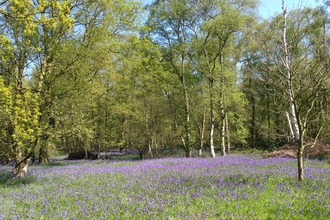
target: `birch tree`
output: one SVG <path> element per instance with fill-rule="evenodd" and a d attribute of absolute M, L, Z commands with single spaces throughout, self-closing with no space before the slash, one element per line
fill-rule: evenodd
<path fill-rule="evenodd" d="M 206 79 L 208 83 L 208 88 L 210 115 L 210 129 L 209 133 L 210 145 L 210 153 L 212 157 L 215 157 L 214 143 L 214 136 L 216 120 L 216 116 L 219 115 L 220 127 L 220 138 L 221 154 L 226 156 L 225 132 L 226 134 L 226 117 L 227 113 L 225 109 L 225 101 L 229 94 L 226 94 L 226 87 L 230 88 L 229 84 L 235 74 L 235 63 L 231 61 L 235 60 L 233 55 L 236 46 L 234 42 L 235 40 L 235 34 L 243 30 L 245 25 L 249 18 L 247 15 L 249 10 L 253 10 L 257 3 L 253 1 L 236 2 L 212 1 L 200 1 L 197 7 L 197 13 L 199 13 L 201 18 L 201 28 L 195 31 L 195 44 L 197 59 L 196 57 L 197 68 Z M 217 102 L 219 103 L 219 111 L 216 115 L 216 106 Z M 217 97 L 217 91 L 219 95 L 219 99 L 215 98 Z"/>
<path fill-rule="evenodd" d="M 171 69 L 171 72 L 176 75 L 179 83 L 183 99 L 184 113 L 183 115 L 176 115 L 182 119 L 180 125 L 184 126 L 184 132 L 180 135 L 181 137 L 182 143 L 186 153 L 186 157 L 190 157 L 192 149 L 191 134 L 191 117 L 189 87 L 189 79 L 193 76 L 193 72 L 189 63 L 190 43 L 192 35 L 192 31 L 196 25 L 197 18 L 194 12 L 193 14 L 194 2 L 192 1 L 186 1 L 172 0 L 168 1 L 161 0 L 155 2 L 149 6 L 150 15 L 147 23 L 151 30 L 150 32 L 157 43 L 158 43 L 162 46 L 164 61 L 168 64 Z M 180 124 L 175 123 L 177 127 Z"/>
<path fill-rule="evenodd" d="M 271 22 L 262 24 L 266 30 L 261 37 L 257 38 L 259 42 L 255 45 L 261 49 L 258 54 L 261 58 L 262 65 L 259 65 L 264 73 L 265 81 L 268 86 L 263 92 L 275 97 L 280 104 L 278 109 L 273 109 L 274 112 L 281 112 L 282 122 L 288 118 L 287 132 L 292 128 L 293 140 L 298 146 L 297 156 L 298 176 L 299 181 L 304 179 L 304 157 L 306 157 L 305 150 L 314 146 L 320 135 L 326 118 L 328 104 L 325 97 L 328 95 L 329 89 L 328 85 L 329 77 L 328 71 L 329 69 L 329 44 L 323 39 L 328 39 L 328 34 L 323 27 L 324 18 L 318 9 L 304 8 L 300 8 L 289 11 L 285 5 L 284 1 L 282 1 L 283 14 L 275 16 Z M 313 123 L 317 120 L 318 124 Z"/>
<path fill-rule="evenodd" d="M 289 56 L 287 38 L 287 7 L 285 7 L 284 0 L 282 0 L 283 20 L 283 34 L 282 38 L 283 46 L 284 57 L 282 57 L 282 61 L 284 68 L 285 66 L 286 73 L 287 83 L 286 81 L 287 88 L 287 92 L 289 99 L 289 107 L 290 117 L 288 113 L 287 112 L 288 117 L 288 121 L 289 125 L 290 133 L 292 133 L 295 141 L 299 141 L 300 137 L 300 135 L 298 121 L 296 113 L 297 111 L 295 102 L 293 89 L 292 87 L 293 79 L 291 71 L 291 66 L 289 60 Z M 292 126 L 291 124 L 292 121 Z"/>
<path fill-rule="evenodd" d="M 291 16 L 296 16 L 296 22 L 306 20 L 301 31 L 297 30 L 299 38 L 291 38 L 291 45 L 294 49 L 294 41 L 296 41 L 300 47 L 299 56 L 295 54 L 289 54 L 288 43 L 288 38 L 286 37 L 287 23 L 287 9 L 282 1 L 284 25 L 283 26 L 283 48 L 285 57 L 282 61 L 286 71 L 286 77 L 288 81 L 287 86 L 287 93 L 289 97 L 290 111 L 296 114 L 291 114 L 295 135 L 295 139 L 298 143 L 297 161 L 298 165 L 298 180 L 304 180 L 304 156 L 305 148 L 314 146 L 322 129 L 322 123 L 319 125 L 317 133 L 310 137 L 307 136 L 312 122 L 316 117 L 323 121 L 326 114 L 326 106 L 330 104 L 323 99 L 328 95 L 329 90 L 328 83 L 330 77 L 328 73 L 329 67 L 329 46 L 324 39 L 329 38 L 322 25 L 324 19 L 321 14 L 315 13 L 310 9 L 302 10 L 303 18 L 299 17 L 299 11 Z M 313 143 L 306 143 L 306 138 L 313 138 Z M 320 102 L 319 111 L 312 111 L 316 106 Z"/>

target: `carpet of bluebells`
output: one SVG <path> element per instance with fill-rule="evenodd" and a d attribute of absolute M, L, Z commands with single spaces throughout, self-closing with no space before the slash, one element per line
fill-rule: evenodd
<path fill-rule="evenodd" d="M 264 159 L 251 155 L 230 155 L 225 157 L 209 158 L 176 158 L 154 159 L 139 161 L 115 161 L 109 160 L 87 161 L 61 161 L 53 162 L 46 166 L 32 165 L 26 178 L 15 180 L 7 178 L 12 167 L 6 166 L 0 167 L 0 219 L 309 219 L 330 219 L 330 166 L 329 161 L 310 160 L 306 162 L 305 181 L 297 181 L 296 160 L 287 158 L 270 158 Z"/>

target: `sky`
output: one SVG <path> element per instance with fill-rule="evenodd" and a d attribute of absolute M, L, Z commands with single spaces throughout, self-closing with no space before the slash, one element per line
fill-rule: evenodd
<path fill-rule="evenodd" d="M 272 16 L 276 13 L 282 13 L 282 0 L 259 0 L 261 1 L 261 3 L 259 7 L 259 11 L 260 15 L 264 18 L 268 18 Z M 296 8 L 312 7 L 313 8 L 317 6 L 322 4 L 322 0 L 319 0 L 319 3 L 316 3 L 316 0 L 285 0 L 285 6 L 287 6 L 289 11 L 290 10 Z"/>
<path fill-rule="evenodd" d="M 276 13 L 282 13 L 282 0 L 260 0 L 259 12 L 260 14 L 263 18 L 267 18 L 271 17 Z M 322 0 L 319 0 L 319 3 L 316 3 L 317 0 L 285 0 L 285 4 L 288 8 L 288 10 L 307 6 L 310 7 L 315 7 L 323 2 Z M 153 2 L 153 0 L 141 0 L 146 4 Z"/>

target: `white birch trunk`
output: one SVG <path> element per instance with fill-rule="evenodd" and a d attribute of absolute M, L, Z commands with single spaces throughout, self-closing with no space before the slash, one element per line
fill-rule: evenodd
<path fill-rule="evenodd" d="M 222 91 L 220 95 L 220 116 L 222 121 L 221 124 L 220 139 L 221 137 L 221 152 L 222 156 L 224 156 L 226 155 L 225 138 L 225 119 L 224 102 L 224 92 Z"/>
<path fill-rule="evenodd" d="M 286 118 L 287 116 L 288 125 L 290 134 L 289 137 L 289 142 L 290 140 L 290 139 L 294 139 L 295 136 L 293 130 L 290 117 L 288 112 L 286 112 Z"/>
<path fill-rule="evenodd" d="M 284 4 L 284 0 L 282 0 L 282 6 L 284 19 L 283 36 L 283 40 L 285 56 L 284 62 L 283 62 L 287 72 L 287 84 L 290 106 L 290 111 L 292 119 L 293 128 L 294 136 L 294 140 L 299 144 L 298 149 L 297 156 L 298 176 L 298 180 L 301 180 L 300 181 L 304 180 L 304 163 L 303 159 L 304 147 L 303 136 L 304 138 L 304 132 L 303 130 L 299 130 L 299 126 L 300 122 L 297 116 L 296 111 L 296 104 L 295 102 L 294 95 L 292 87 L 292 80 L 291 71 L 288 54 L 288 49 L 286 37 L 287 15 L 287 8 L 285 8 Z"/>
<path fill-rule="evenodd" d="M 283 43 L 285 55 L 283 62 L 287 72 L 287 90 L 289 97 L 289 102 L 290 106 L 289 108 L 292 120 L 295 141 L 298 141 L 300 137 L 299 130 L 298 122 L 296 114 L 296 109 L 294 97 L 292 89 L 292 81 L 291 70 L 289 61 L 288 48 L 286 37 L 287 17 L 287 9 L 284 5 L 284 0 L 282 0 L 282 6 L 284 19 L 283 36 Z"/>
<path fill-rule="evenodd" d="M 221 52 L 220 57 L 220 62 L 221 74 L 223 74 L 219 77 L 221 77 L 221 83 L 220 100 L 220 109 L 221 127 L 220 135 L 221 143 L 221 152 L 222 156 L 224 156 L 226 155 L 225 142 L 225 118 L 224 101 L 224 87 L 225 81 L 224 83 L 224 78 L 223 73 L 224 75 L 223 68 L 223 56 Z"/>
<path fill-rule="evenodd" d="M 200 148 L 198 154 L 200 156 L 202 156 L 203 151 L 204 139 L 205 126 L 206 118 L 205 109 L 204 107 L 203 115 L 202 126 L 201 131 L 200 144 Z"/>
<path fill-rule="evenodd" d="M 214 106 L 213 93 L 213 79 L 210 79 L 209 82 L 210 101 L 210 114 L 211 118 L 210 133 L 210 151 L 211 157 L 215 158 L 216 157 L 215 153 L 214 144 L 214 136 L 215 118 Z"/>
<path fill-rule="evenodd" d="M 211 123 L 210 134 L 210 153 L 213 158 L 217 157 L 216 156 L 215 154 L 214 143 L 214 123 Z M 214 120 L 214 115 L 212 119 L 211 117 L 211 121 Z"/>

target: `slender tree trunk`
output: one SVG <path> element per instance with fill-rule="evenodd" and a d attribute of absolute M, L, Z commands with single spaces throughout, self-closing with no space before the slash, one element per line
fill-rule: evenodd
<path fill-rule="evenodd" d="M 84 151 L 85 149 L 85 159 L 88 159 L 88 151 L 87 146 L 86 144 Z"/>
<path fill-rule="evenodd" d="M 303 158 L 304 150 L 304 143 L 303 138 L 300 138 L 299 143 L 297 155 L 298 174 L 298 180 L 302 181 L 303 179 L 304 181 L 304 162 Z"/>
<path fill-rule="evenodd" d="M 186 84 L 185 69 L 185 55 L 181 55 L 181 80 L 183 91 L 185 106 L 185 126 L 184 124 L 185 130 L 185 145 L 186 157 L 191 157 L 191 142 L 190 137 L 191 139 L 190 128 L 190 107 L 188 93 Z"/>
<path fill-rule="evenodd" d="M 289 141 L 294 140 L 295 135 L 294 134 L 292 126 L 290 117 L 288 112 L 286 112 L 286 117 L 288 122 L 289 132 L 288 142 L 291 142 Z"/>
<path fill-rule="evenodd" d="M 185 83 L 185 78 L 183 75 L 183 86 L 184 92 L 185 110 L 185 115 L 186 119 L 185 126 L 185 141 L 186 157 L 191 157 L 191 149 L 190 132 L 190 107 L 189 103 L 188 92 Z"/>
<path fill-rule="evenodd" d="M 287 8 L 285 8 L 284 4 L 284 0 L 282 0 L 282 6 L 284 19 L 283 24 L 283 44 L 285 56 L 283 63 L 286 69 L 287 75 L 287 90 L 289 97 L 289 109 L 292 119 L 293 128 L 294 134 L 294 138 L 298 143 L 300 136 L 299 131 L 298 120 L 296 114 L 296 108 L 293 91 L 292 90 L 292 82 L 291 69 L 289 59 L 288 48 L 286 36 L 287 18 Z"/>
<path fill-rule="evenodd" d="M 97 145 L 97 153 L 98 151 L 97 155 L 97 159 L 100 159 L 101 150 L 101 146 L 100 139 L 98 136 Z"/>
<path fill-rule="evenodd" d="M 268 150 L 271 146 L 271 137 L 272 133 L 271 128 L 271 118 L 270 101 L 270 97 L 269 93 L 267 93 L 267 121 L 267 144 Z M 266 87 L 267 91 L 269 90 L 269 84 L 267 83 Z"/>
<path fill-rule="evenodd" d="M 299 143 L 298 148 L 297 158 L 298 170 L 298 180 L 304 180 L 304 163 L 303 159 L 304 147 L 304 129 L 301 124 L 301 122 L 297 114 L 296 104 L 293 91 L 292 84 L 291 67 L 289 61 L 288 49 L 286 37 L 287 17 L 287 8 L 285 8 L 284 4 L 284 0 L 282 0 L 282 6 L 284 19 L 283 30 L 283 42 L 284 46 L 285 58 L 283 62 L 287 72 L 287 91 L 289 96 L 290 112 L 292 119 L 293 128 L 294 136 L 294 140 Z"/>
<path fill-rule="evenodd" d="M 159 155 L 158 148 L 158 142 L 156 136 L 153 136 L 152 140 L 154 145 L 155 150 L 155 154 L 158 155 Z"/>
<path fill-rule="evenodd" d="M 275 114 L 275 124 L 277 125 L 276 128 L 276 143 L 280 143 L 282 141 L 281 138 L 282 140 L 281 135 L 281 130 L 279 125 L 281 124 L 281 115 L 277 106 L 275 106 L 276 111 Z"/>
<path fill-rule="evenodd" d="M 203 114 L 202 126 L 200 132 L 200 146 L 198 154 L 200 156 L 202 156 L 204 141 L 205 124 L 206 120 L 205 107 L 204 109 Z"/>
<path fill-rule="evenodd" d="M 221 152 L 222 156 L 224 156 L 226 155 L 225 138 L 225 119 L 224 102 L 224 96 L 223 92 L 221 92 L 220 97 L 220 110 L 221 126 L 220 136 L 221 142 Z"/>
<path fill-rule="evenodd" d="M 97 120 L 96 122 L 97 126 L 96 127 L 96 140 L 97 154 L 97 158 L 95 159 L 100 159 L 101 149 L 101 128 L 102 130 L 101 126 L 102 126 Z M 98 113 L 96 114 L 101 115 L 100 110 L 101 106 L 100 103 L 100 99 L 98 96 L 98 102 L 97 109 Z"/>
<path fill-rule="evenodd" d="M 227 152 L 230 153 L 231 148 L 230 135 L 229 130 L 228 117 L 226 113 L 225 117 L 226 129 L 227 144 Z"/>
<path fill-rule="evenodd" d="M 211 119 L 210 130 L 210 153 L 213 158 L 217 157 L 216 156 L 215 154 L 214 143 L 214 138 L 215 120 L 215 112 L 214 108 L 213 91 L 213 78 L 212 78 L 210 79 L 209 80 L 209 84 L 210 102 L 210 115 Z"/>
<path fill-rule="evenodd" d="M 221 127 L 220 133 L 221 145 L 221 152 L 222 156 L 224 156 L 226 155 L 225 142 L 225 117 L 224 100 L 224 86 L 225 84 L 223 68 L 223 54 L 221 53 L 219 57 L 220 59 L 220 65 L 221 71 L 220 75 L 221 79 L 221 83 L 220 100 L 220 109 Z"/>
<path fill-rule="evenodd" d="M 153 156 L 152 153 L 152 141 L 151 132 L 149 126 L 149 121 L 147 113 L 145 117 L 146 134 L 147 137 L 146 138 L 146 146 L 148 146 L 148 150 L 147 154 L 149 154 L 151 158 Z"/>
<path fill-rule="evenodd" d="M 255 99 L 253 93 L 251 92 L 251 111 L 252 111 L 251 115 L 251 119 L 250 136 L 250 144 L 253 148 L 255 144 L 256 135 L 255 122 L 255 111 L 256 113 L 255 106 Z M 250 88 L 252 92 L 252 81 L 251 77 L 249 77 L 249 80 Z"/>

